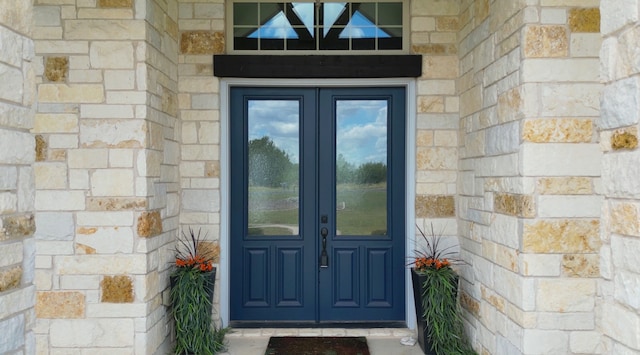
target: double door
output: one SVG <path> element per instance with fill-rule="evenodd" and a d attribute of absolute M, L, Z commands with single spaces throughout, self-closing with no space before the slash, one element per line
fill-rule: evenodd
<path fill-rule="evenodd" d="M 230 316 L 233 326 L 253 323 L 322 325 L 332 323 L 383 323 L 404 322 L 405 312 L 405 135 L 405 88 L 234 88 L 230 92 L 230 187 L 231 191 Z"/>

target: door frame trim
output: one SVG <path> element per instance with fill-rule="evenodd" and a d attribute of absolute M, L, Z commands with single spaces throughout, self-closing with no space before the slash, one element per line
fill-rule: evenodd
<path fill-rule="evenodd" d="M 406 186 L 405 207 L 406 214 L 405 221 L 405 228 L 407 235 L 405 239 L 405 256 L 410 258 L 412 248 L 410 236 L 415 235 L 415 169 L 417 116 L 416 112 L 416 80 L 412 78 L 370 79 L 315 79 L 311 81 L 307 79 L 261 79 L 225 78 L 220 80 L 220 185 L 220 241 L 221 251 L 219 267 L 220 278 L 219 283 L 220 287 L 219 316 L 224 325 L 229 324 L 230 314 L 230 212 L 230 192 L 228 188 L 230 180 L 229 147 L 230 135 L 229 122 L 229 89 L 234 86 L 275 87 L 364 87 L 387 86 L 401 86 L 405 87 L 406 109 L 405 156 L 406 160 L 405 182 Z M 414 329 L 416 325 L 416 318 L 412 305 L 414 304 L 410 271 L 408 267 L 405 273 L 405 319 L 409 328 Z"/>

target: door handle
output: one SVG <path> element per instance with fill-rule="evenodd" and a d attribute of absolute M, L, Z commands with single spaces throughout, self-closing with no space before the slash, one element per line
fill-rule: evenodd
<path fill-rule="evenodd" d="M 320 233 L 322 237 L 322 249 L 320 257 L 320 267 L 323 268 L 327 268 L 328 266 L 329 261 L 328 254 L 326 248 L 326 238 L 328 234 L 328 230 L 326 227 L 322 227 Z"/>

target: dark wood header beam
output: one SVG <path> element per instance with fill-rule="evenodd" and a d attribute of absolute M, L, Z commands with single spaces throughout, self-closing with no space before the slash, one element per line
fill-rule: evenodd
<path fill-rule="evenodd" d="M 214 55 L 213 60 L 214 77 L 262 78 L 383 78 L 418 77 L 422 75 L 422 55 L 417 55 Z"/>

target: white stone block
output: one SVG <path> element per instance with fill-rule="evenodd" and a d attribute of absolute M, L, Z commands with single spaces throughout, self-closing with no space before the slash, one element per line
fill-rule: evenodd
<path fill-rule="evenodd" d="M 523 340 L 523 353 L 532 355 L 537 354 L 543 355 L 552 354 L 567 354 L 569 345 L 569 336 L 567 332 L 546 330 L 528 329 L 524 329 Z"/>
<path fill-rule="evenodd" d="M 520 173 L 525 176 L 600 176 L 602 153 L 597 144 L 541 144 L 523 143 L 519 154 L 521 163 Z"/>
<path fill-rule="evenodd" d="M 546 195 L 538 197 L 538 217 L 543 218 L 555 217 L 580 218 L 588 217 L 599 218 L 600 216 L 603 199 L 601 196 L 588 196 L 566 195 Z"/>
<path fill-rule="evenodd" d="M 623 270 L 616 271 L 614 278 L 614 298 L 621 303 L 633 308 L 636 310 L 640 310 L 640 274 L 630 272 Z"/>
<path fill-rule="evenodd" d="M 99 83 L 103 82 L 103 74 L 101 70 L 69 70 L 68 79 L 69 83 Z"/>
<path fill-rule="evenodd" d="M 7 192 L 0 192 L 0 214 L 6 214 L 15 213 L 17 210 L 17 197 L 15 193 Z"/>
<path fill-rule="evenodd" d="M 129 105 L 120 105 L 98 104 L 86 104 L 81 105 L 80 112 L 81 118 L 90 118 L 113 119 L 128 119 L 135 118 L 134 113 L 133 106 Z"/>
<path fill-rule="evenodd" d="M 601 35 L 598 33 L 572 33 L 570 39 L 570 57 L 589 57 L 598 58 L 603 41 Z"/>
<path fill-rule="evenodd" d="M 121 211 L 115 212 L 99 211 L 97 212 L 80 212 L 76 214 L 76 222 L 78 226 L 132 226 L 133 224 L 133 211 Z"/>
<path fill-rule="evenodd" d="M 567 13 L 566 9 L 542 8 L 540 14 L 540 22 L 544 24 L 558 24 L 563 25 L 567 23 Z"/>
<path fill-rule="evenodd" d="M 536 309 L 540 311 L 557 312 L 592 312 L 595 306 L 596 284 L 596 279 L 565 279 L 550 279 L 538 280 L 537 294 L 536 299 Z"/>
<path fill-rule="evenodd" d="M 126 304 L 122 303 L 100 303 L 96 304 L 87 304 L 87 318 L 144 318 L 148 316 L 147 311 L 147 304 L 143 303 L 130 303 Z"/>
<path fill-rule="evenodd" d="M 104 168 L 108 167 L 108 149 L 75 149 L 67 151 L 68 158 L 68 162 L 69 168 L 81 168 L 85 169 Z"/>
<path fill-rule="evenodd" d="M 82 169 L 69 169 L 69 185 L 70 189 L 79 190 L 88 190 L 90 186 L 89 181 L 89 174 L 88 170 Z"/>
<path fill-rule="evenodd" d="M 24 45 L 23 38 L 18 34 L 10 30 L 3 26 L 0 29 L 0 43 L 2 43 L 2 50 L 0 54 L 0 62 L 8 64 L 19 69 L 22 65 L 22 61 L 23 45 Z"/>
<path fill-rule="evenodd" d="M 102 276 L 98 275 L 60 275 L 60 288 L 63 290 L 98 290 L 100 287 L 100 281 Z"/>
<path fill-rule="evenodd" d="M 97 170 L 90 175 L 91 183 L 91 192 L 92 196 L 133 196 L 134 192 L 133 185 L 133 171 L 126 169 L 100 169 L 102 170 Z"/>
<path fill-rule="evenodd" d="M 128 168 L 133 167 L 133 156 L 134 152 L 130 149 L 109 149 L 109 166 L 113 168 Z"/>
<path fill-rule="evenodd" d="M 570 352 L 577 354 L 604 354 L 604 348 L 602 342 L 602 333 L 595 331 L 577 331 L 575 332 L 571 332 L 570 337 Z"/>
<path fill-rule="evenodd" d="M 135 85 L 135 70 L 105 70 L 105 88 L 108 90 L 130 90 L 134 89 Z"/>
<path fill-rule="evenodd" d="M 74 134 L 53 134 L 49 136 L 49 148 L 56 149 L 78 149 L 78 136 Z"/>
<path fill-rule="evenodd" d="M 7 164 L 11 165 L 20 164 L 30 164 L 34 162 L 35 158 L 35 141 L 32 135 L 28 132 L 24 132 L 1 129 L 0 127 L 0 164 Z"/>
<path fill-rule="evenodd" d="M 37 26 L 52 27 L 56 27 L 61 26 L 61 10 L 59 6 L 36 6 L 33 8 L 33 12 L 34 24 Z"/>
<path fill-rule="evenodd" d="M 552 330 L 595 330 L 595 317 L 593 312 L 566 312 L 562 313 L 550 312 L 537 312 L 537 329 Z"/>
<path fill-rule="evenodd" d="M 17 170 L 15 166 L 0 166 L 0 190 L 15 190 L 17 187 L 17 183 L 18 177 Z"/>
<path fill-rule="evenodd" d="M 606 195 L 611 197 L 640 199 L 640 179 L 638 179 L 640 172 L 640 154 L 634 151 L 632 152 L 619 152 L 611 154 L 605 154 L 603 158 L 603 171 L 608 173 L 603 180 L 603 185 Z"/>
<path fill-rule="evenodd" d="M 601 326 L 604 334 L 622 343 L 628 347 L 635 349 L 640 349 L 640 315 L 634 312 L 630 312 L 628 308 L 622 306 L 611 302 L 606 302 L 602 308 L 602 322 Z"/>
<path fill-rule="evenodd" d="M 79 275 L 90 275 L 95 274 L 95 270 L 98 269 L 104 274 L 143 274 L 148 273 L 146 259 L 146 255 L 142 254 L 132 254 L 130 255 L 78 255 L 62 256 L 57 259 L 57 266 L 60 275 L 66 275 L 70 274 Z"/>
<path fill-rule="evenodd" d="M 60 256 L 65 255 L 74 255 L 74 243 L 71 241 L 44 241 L 38 240 L 37 245 L 38 253 L 42 255 Z"/>
<path fill-rule="evenodd" d="M 594 58 L 555 59 L 540 58 L 526 59 L 522 62 L 522 79 L 527 82 L 599 82 L 599 58 Z"/>
<path fill-rule="evenodd" d="M 561 271 L 562 255 L 556 254 L 521 254 L 521 270 L 525 276 L 535 276 L 556 277 L 560 277 Z"/>
<path fill-rule="evenodd" d="M 599 127 L 605 129 L 613 129 L 633 125 L 638 123 L 638 116 L 637 114 L 640 110 L 640 78 L 636 77 L 630 77 L 605 86 L 602 96 L 601 114 L 597 122 Z"/>
<path fill-rule="evenodd" d="M 56 212 L 38 212 L 35 216 L 36 228 L 35 237 L 39 240 L 64 240 L 69 241 L 73 239 L 74 233 L 74 222 L 72 213 Z"/>
<path fill-rule="evenodd" d="M 638 0 L 618 0 L 614 1 L 603 1 L 600 3 L 601 23 L 600 29 L 602 34 L 606 35 L 619 30 L 625 26 L 637 22 L 640 18 L 639 12 L 640 8 Z"/>
<path fill-rule="evenodd" d="M 13 353 L 21 348 L 24 344 L 25 318 L 23 314 L 17 314 L 17 315 L 7 319 L 0 320 L 0 353 Z"/>
<path fill-rule="evenodd" d="M 81 135 L 80 139 L 82 146 L 86 147 L 137 148 L 144 146 L 146 137 L 145 122 L 142 120 L 82 120 L 81 125 Z M 104 105 L 108 107 L 114 105 Z M 132 108 L 129 106 L 122 106 L 127 107 Z"/>
<path fill-rule="evenodd" d="M 85 192 L 81 191 L 70 191 L 48 190 L 41 190 L 36 192 L 35 201 L 35 206 L 38 211 L 70 211 L 85 210 Z"/>
<path fill-rule="evenodd" d="M 134 104 L 141 105 L 147 103 L 147 93 L 139 91 L 108 91 L 106 94 L 106 104 Z"/>
<path fill-rule="evenodd" d="M 220 207 L 219 191 L 215 190 L 182 190 L 182 205 L 183 209 L 190 211 L 213 212 L 219 211 Z"/>
<path fill-rule="evenodd" d="M 31 212 L 35 210 L 34 199 L 35 201 L 35 182 L 34 175 L 32 167 L 20 167 L 18 173 L 19 175 L 17 197 L 18 199 L 18 212 Z"/>
<path fill-rule="evenodd" d="M 640 255 L 640 240 L 637 238 L 628 238 L 615 235 L 611 235 L 611 253 L 613 260 L 614 269 L 613 270 L 614 274 L 621 269 L 639 274 L 640 274 L 640 258 L 637 256 Z"/>
<path fill-rule="evenodd" d="M 76 242 L 94 248 L 97 254 L 116 254 L 120 253 L 125 254 L 129 254 L 133 252 L 134 237 L 132 228 L 123 227 L 119 226 L 119 227 L 86 228 L 76 234 Z"/>
<path fill-rule="evenodd" d="M 597 117 L 600 113 L 600 100 L 602 88 L 602 84 L 592 83 L 569 83 L 553 84 L 549 83 L 542 86 L 540 99 L 535 106 L 540 109 L 540 112 L 543 117 Z M 592 70 L 597 70 L 597 67 Z"/>
<path fill-rule="evenodd" d="M 67 187 L 67 171 L 66 164 L 62 163 L 40 163 L 34 166 L 35 178 L 35 186 L 39 189 L 63 189 Z"/>
<path fill-rule="evenodd" d="M 491 157 L 486 157 L 478 159 L 475 159 L 473 163 L 475 167 L 476 175 L 479 177 L 506 176 L 515 176 L 519 175 L 519 162 L 523 160 L 515 153 L 513 154 L 502 155 Z"/>
<path fill-rule="evenodd" d="M 128 319 L 91 319 L 55 320 L 51 321 L 50 336 L 50 340 L 51 346 L 58 347 L 78 348 L 83 347 L 129 347 L 133 345 L 134 339 L 133 319 Z"/>
<path fill-rule="evenodd" d="M 15 266 L 15 264 L 21 264 L 23 259 L 23 243 L 11 243 L 9 244 L 0 245 L 0 254 L 3 256 L 0 260 L 0 268 L 11 266 Z"/>
<path fill-rule="evenodd" d="M 496 155 L 517 152 L 520 145 L 520 122 L 512 122 L 510 123 L 504 124 L 491 127 L 486 130 L 486 153 L 489 155 Z"/>

